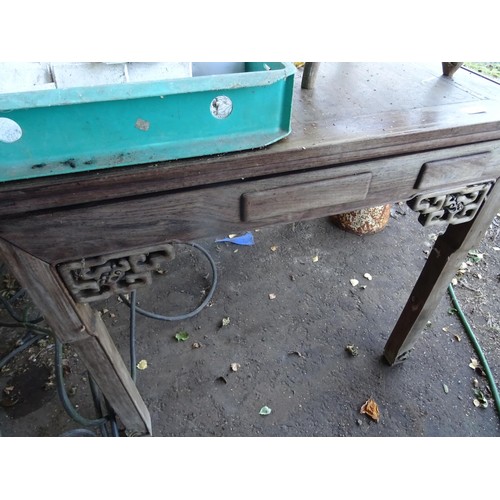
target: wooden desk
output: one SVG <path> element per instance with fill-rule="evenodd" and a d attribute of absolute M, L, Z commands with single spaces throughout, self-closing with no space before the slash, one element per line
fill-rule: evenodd
<path fill-rule="evenodd" d="M 115 291 L 125 291 L 148 280 L 148 274 L 158 260 L 171 258 L 168 241 L 186 241 L 274 224 L 307 219 L 403 200 L 422 213 L 421 219 L 446 219 L 447 231 L 439 237 L 386 345 L 384 356 L 391 365 L 405 359 L 468 250 L 477 243 L 500 208 L 500 114 L 500 87 L 494 82 L 462 69 L 451 78 L 442 75 L 442 65 L 322 63 L 313 90 L 300 89 L 300 74 L 295 83 L 292 135 L 267 148 L 246 152 L 73 174 L 0 184 L 0 256 L 30 295 L 60 340 L 73 346 L 126 428 L 144 435 L 152 434 L 150 415 L 102 320 L 91 307 L 94 301 Z"/>

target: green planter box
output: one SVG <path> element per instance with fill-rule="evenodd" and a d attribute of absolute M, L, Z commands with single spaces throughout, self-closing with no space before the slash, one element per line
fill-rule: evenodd
<path fill-rule="evenodd" d="M 244 64 L 245 71 L 238 73 L 198 76 L 159 81 L 102 85 L 72 88 L 39 90 L 0 94 L 0 182 L 48 176 L 223 153 L 262 147 L 282 139 L 290 133 L 293 84 L 295 68 L 291 63 L 253 62 Z"/>

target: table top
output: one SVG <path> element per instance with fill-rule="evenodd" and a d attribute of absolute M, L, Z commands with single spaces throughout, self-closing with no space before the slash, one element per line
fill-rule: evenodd
<path fill-rule="evenodd" d="M 0 215 L 17 214 L 50 208 L 69 206 L 218 183 L 241 179 L 250 179 L 354 162 L 500 139 L 500 88 L 499 83 L 462 68 L 451 78 L 442 75 L 441 62 L 429 63 L 321 63 L 314 89 L 306 90 L 300 87 L 301 73 L 296 75 L 293 103 L 292 134 L 277 143 L 255 150 L 80 173 L 0 184 Z"/>

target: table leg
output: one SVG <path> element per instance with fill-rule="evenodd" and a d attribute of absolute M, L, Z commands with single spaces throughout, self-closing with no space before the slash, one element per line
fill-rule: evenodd
<path fill-rule="evenodd" d="M 462 262 L 466 260 L 467 254 L 484 236 L 491 222 L 500 208 L 500 182 L 496 182 L 491 189 L 487 199 L 472 220 L 454 225 L 449 224 L 444 234 L 438 237 L 432 250 L 397 323 L 388 340 L 385 347 L 384 355 L 389 364 L 395 364 L 406 359 L 425 326 L 444 295 L 448 286 Z"/>
<path fill-rule="evenodd" d="M 442 62 L 442 65 L 443 75 L 446 76 L 452 77 L 457 70 L 462 66 L 463 62 Z"/>
<path fill-rule="evenodd" d="M 314 89 L 316 79 L 320 64 L 319 62 L 306 62 L 304 68 L 301 83 L 301 88 L 306 89 Z"/>
<path fill-rule="evenodd" d="M 27 290 L 32 301 L 36 305 L 59 340 L 65 344 L 70 344 L 72 349 L 80 356 L 91 376 L 97 384 L 127 430 L 140 435 L 151 435 L 151 421 L 149 413 L 124 362 L 110 336 L 102 319 L 88 304 L 76 303 L 67 290 L 54 267 L 47 263 L 0 239 L 0 258 L 5 262 L 16 279 Z"/>

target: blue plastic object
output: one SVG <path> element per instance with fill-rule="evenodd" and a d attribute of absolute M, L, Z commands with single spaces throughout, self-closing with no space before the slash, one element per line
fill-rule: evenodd
<path fill-rule="evenodd" d="M 0 94 L 0 182 L 108 168 L 230 152 L 266 146 L 287 136 L 291 130 L 292 97 L 295 68 L 291 63 L 253 62 L 245 64 L 245 72 L 191 77 L 159 81 L 102 85 L 73 88 L 40 90 Z"/>
<path fill-rule="evenodd" d="M 248 232 L 243 235 L 231 238 L 229 237 L 216 240 L 216 243 L 223 242 L 227 242 L 240 245 L 245 245 L 249 246 L 254 245 L 254 238 L 252 232 Z"/>

